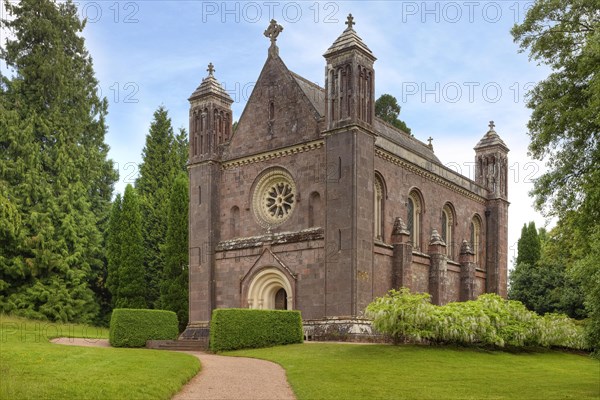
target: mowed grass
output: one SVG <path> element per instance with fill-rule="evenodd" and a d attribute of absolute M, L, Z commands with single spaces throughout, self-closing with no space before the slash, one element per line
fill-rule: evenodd
<path fill-rule="evenodd" d="M 108 330 L 89 326 L 56 324 L 1 315 L 0 320 L 0 399 L 169 399 L 192 377 L 200 370 L 199 360 L 193 356 L 181 353 L 140 349 L 94 348 L 51 344 L 48 339 L 56 337 L 108 338 Z"/>
<path fill-rule="evenodd" d="M 506 352 L 444 347 L 370 345 L 348 344 L 307 344 L 301 344 L 223 353 L 227 355 L 252 357 L 274 361 L 284 367 L 289 381 L 298 399 L 500 399 L 598 399 L 600 395 L 600 363 L 590 357 L 553 351 L 514 354 Z"/>

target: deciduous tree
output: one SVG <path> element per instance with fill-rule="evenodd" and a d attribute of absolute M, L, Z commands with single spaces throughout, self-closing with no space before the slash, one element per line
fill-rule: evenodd
<path fill-rule="evenodd" d="M 528 125 L 531 138 L 529 149 L 534 158 L 546 161 L 548 170 L 535 182 L 533 192 L 536 206 L 548 215 L 558 216 L 564 226 L 569 226 L 572 234 L 569 245 L 576 249 L 571 255 L 573 262 L 587 272 L 585 278 L 581 273 L 576 274 L 582 281 L 593 326 L 600 326 L 600 313 L 595 313 L 593 303 L 600 306 L 597 294 L 600 289 L 600 279 L 588 280 L 597 275 L 600 268 L 598 263 L 588 264 L 590 254 L 596 254 L 600 241 L 594 240 L 600 219 L 600 139 L 600 0 L 537 0 L 528 11 L 523 22 L 514 26 L 511 32 L 521 51 L 529 51 L 530 58 L 551 68 L 552 72 L 546 79 L 537 84 L 528 96 L 528 107 L 533 110 Z M 589 337 L 598 350 L 600 345 L 597 336 Z"/>

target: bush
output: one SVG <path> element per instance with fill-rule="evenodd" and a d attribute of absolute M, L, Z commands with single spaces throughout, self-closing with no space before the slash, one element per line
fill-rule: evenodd
<path fill-rule="evenodd" d="M 144 347 L 147 340 L 172 340 L 177 338 L 178 334 L 178 322 L 176 314 L 172 311 L 139 309 L 115 309 L 113 311 L 110 323 L 109 338 L 110 344 L 114 347 Z"/>
<path fill-rule="evenodd" d="M 301 343 L 303 339 L 302 319 L 299 311 L 240 309 L 215 309 L 212 314 L 210 329 L 210 349 L 214 352 L 247 348 L 256 348 L 295 343 Z"/>
<path fill-rule="evenodd" d="M 517 347 L 530 346 L 561 347 L 585 350 L 586 346 L 582 327 L 564 315 L 548 314 L 542 317 L 526 309 L 524 305 L 517 301 L 508 301 L 495 294 L 481 295 L 476 301 L 458 302 L 440 306 L 431 305 L 429 294 L 412 294 L 406 287 L 398 291 L 392 290 L 386 296 L 376 299 L 366 308 L 366 315 L 373 320 L 373 327 L 379 332 L 390 335 L 395 341 L 427 341 L 437 343 L 452 343 L 466 345 L 489 345 L 503 347 L 507 345 Z"/>

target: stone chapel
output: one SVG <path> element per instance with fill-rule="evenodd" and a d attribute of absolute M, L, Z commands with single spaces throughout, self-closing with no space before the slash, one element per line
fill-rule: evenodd
<path fill-rule="evenodd" d="M 431 147 L 375 116 L 375 55 L 357 34 L 351 14 L 346 28 L 324 54 L 326 68 L 323 88 L 290 71 L 279 55 L 276 39 L 283 28 L 273 20 L 264 34 L 271 40 L 267 58 L 234 132 L 231 99 L 215 77 L 210 63 L 207 76 L 189 98 L 190 137 L 189 170 L 190 193 L 189 218 L 189 324 L 182 338 L 206 337 L 213 308 L 300 309 L 307 339 L 367 335 L 370 327 L 362 312 L 371 301 L 393 288 L 406 287 L 413 291 L 430 293 L 435 304 L 474 299 L 486 291 L 507 296 L 507 154 L 509 150 L 490 122 L 489 129 L 475 147 L 475 181 L 444 166 Z"/>

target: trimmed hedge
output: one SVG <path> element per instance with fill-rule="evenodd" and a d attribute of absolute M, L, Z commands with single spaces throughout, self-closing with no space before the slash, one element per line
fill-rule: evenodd
<path fill-rule="evenodd" d="M 177 339 L 179 333 L 177 316 L 174 312 L 163 310 L 133 309 L 115 309 L 112 313 L 110 324 L 109 337 L 110 344 L 114 347 L 144 347 L 147 340 L 172 340 Z"/>
<path fill-rule="evenodd" d="M 214 352 L 250 348 L 257 348 L 296 343 L 302 343 L 303 339 L 302 319 L 299 311 L 242 309 L 215 309 L 212 314 L 210 329 L 210 349 Z"/>

